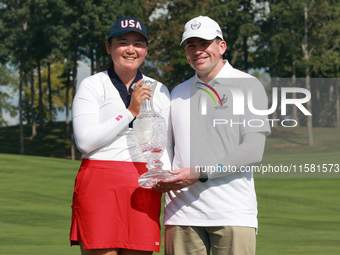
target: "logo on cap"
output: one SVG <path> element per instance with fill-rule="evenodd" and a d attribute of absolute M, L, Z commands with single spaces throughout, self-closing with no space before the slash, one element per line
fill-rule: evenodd
<path fill-rule="evenodd" d="M 191 25 L 191 29 L 194 30 L 196 30 L 200 28 L 201 24 L 201 23 L 196 20 L 195 19 Z"/>
<path fill-rule="evenodd" d="M 136 21 L 132 19 L 130 20 L 122 20 L 121 23 L 121 27 L 124 28 L 129 27 L 134 28 L 138 28 L 136 29 L 142 30 L 142 28 L 140 22 L 137 21 L 137 23 L 134 22 Z"/>

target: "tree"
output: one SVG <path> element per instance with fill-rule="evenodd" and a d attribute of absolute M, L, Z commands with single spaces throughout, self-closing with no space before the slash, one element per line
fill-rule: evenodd
<path fill-rule="evenodd" d="M 238 0 L 236 1 L 214 1 L 214 8 L 211 17 L 219 22 L 224 33 L 224 37 L 228 45 L 228 49 L 226 55 L 231 64 L 241 70 L 248 72 L 250 68 L 255 68 L 254 63 L 256 44 L 260 34 L 262 33 L 259 25 L 261 20 L 264 6 L 261 1 L 243 0 Z"/>
<path fill-rule="evenodd" d="M 2 127 L 8 125 L 7 121 L 4 120 L 3 115 L 3 111 L 5 111 L 9 112 L 11 116 L 14 116 L 17 109 L 10 102 L 9 104 L 9 99 L 11 99 L 11 95 L 10 95 L 4 90 L 5 91 L 0 91 L 0 110 L 1 108 L 0 115 L 0 127 Z M 13 88 L 17 87 L 18 83 L 16 78 L 9 70 L 5 65 L 0 64 L 0 87 L 8 87 Z"/>
<path fill-rule="evenodd" d="M 310 78 L 312 73 L 317 71 L 324 63 L 323 59 L 328 59 L 329 55 L 332 55 L 334 51 L 339 49 L 339 30 L 332 29 L 332 25 L 338 27 L 337 23 L 339 22 L 339 16 L 333 16 L 332 13 L 333 7 L 327 0 L 304 0 L 304 32 L 301 46 L 303 53 L 303 62 L 305 70 L 306 89 L 311 90 Z M 312 130 L 313 124 L 312 116 L 308 116 L 307 120 L 308 140 L 308 145 L 313 145 L 313 139 Z M 312 113 L 312 105 L 310 100 L 307 104 L 307 109 Z"/>
<path fill-rule="evenodd" d="M 156 77 L 166 85 L 169 89 L 193 75 L 194 73 L 190 66 L 188 65 L 183 48 L 183 45 L 179 45 L 183 31 L 184 25 L 188 20 L 199 15 L 204 15 L 208 13 L 212 2 L 211 0 L 202 2 L 203 1 L 192 1 L 187 0 L 183 1 L 160 1 L 158 8 L 158 17 L 154 17 L 148 25 L 148 30 L 151 40 L 149 47 L 149 54 L 147 58 L 148 60 L 144 66 L 150 76 Z"/>
<path fill-rule="evenodd" d="M 2 51 L 0 54 L 0 59 L 3 61 L 9 61 L 13 66 L 17 66 L 19 70 L 19 112 L 20 134 L 20 154 L 24 154 L 24 144 L 23 123 L 22 108 L 23 104 L 22 100 L 23 86 L 23 82 L 25 73 L 28 69 L 28 59 L 29 53 L 28 48 L 29 36 L 28 32 L 29 8 L 30 1 L 19 1 L 9 0 L 3 2 L 0 9 L 1 23 L 0 41 L 4 48 L 6 48 L 5 54 L 8 53 L 6 57 Z"/>
<path fill-rule="evenodd" d="M 63 23 L 63 18 L 65 7 L 65 2 L 60 0 L 53 0 L 49 1 L 45 0 L 32 0 L 30 7 L 30 16 L 29 25 L 32 38 L 30 42 L 31 55 L 38 67 L 38 72 L 37 72 L 39 84 L 39 128 L 43 129 L 44 120 L 47 115 L 51 124 L 52 120 L 52 94 L 50 81 L 48 84 L 48 91 L 46 94 L 48 97 L 48 110 L 45 114 L 45 108 L 43 104 L 45 94 L 42 93 L 41 76 L 41 70 L 46 65 L 48 71 L 55 58 L 56 59 L 61 59 L 60 51 L 58 47 L 61 43 L 66 29 Z M 48 72 L 48 82 L 52 73 Z"/>
<path fill-rule="evenodd" d="M 261 66 L 270 74 L 271 80 L 271 88 L 278 87 L 277 78 L 280 77 L 292 77 L 292 86 L 295 86 L 296 78 L 296 61 L 300 54 L 301 55 L 300 45 L 299 24 L 302 19 L 302 14 L 299 15 L 300 6 L 301 4 L 297 1 L 284 1 L 270 0 L 268 3 L 267 8 L 262 15 L 264 18 L 260 20 L 261 34 L 257 50 L 257 66 Z M 293 109 L 293 119 L 298 120 L 298 116 L 295 106 Z M 276 111 L 270 117 L 274 119 L 280 119 Z M 277 129 L 277 124 L 275 121 L 273 129 Z M 293 98 L 297 96 L 294 93 Z"/>
<path fill-rule="evenodd" d="M 170 89 L 179 83 L 191 77 L 195 73 L 187 62 L 183 45 L 179 45 L 185 23 L 189 20 L 199 15 L 211 17 L 220 24 L 228 47 L 224 57 L 236 68 L 247 71 L 263 69 L 270 74 L 274 82 L 276 77 L 291 77 L 293 81 L 300 76 L 309 79 L 320 77 L 339 77 L 340 69 L 339 37 L 340 33 L 340 3 L 336 0 L 289 0 L 285 1 L 271 0 L 232 0 L 184 1 L 164 0 L 147 1 L 141 0 L 71 0 L 30 0 L 26 1 L 9 0 L 0 2 L 0 63 L 15 69 L 19 75 L 18 86 L 20 98 L 19 106 L 21 153 L 24 151 L 23 122 L 28 121 L 32 126 L 32 140 L 36 134 L 35 118 L 40 117 L 40 128 L 46 120 L 53 123 L 55 114 L 62 108 L 66 107 L 67 130 L 71 131 L 69 113 L 77 82 L 77 68 L 79 60 L 91 62 L 91 74 L 103 70 L 110 61 L 104 45 L 110 25 L 117 18 L 125 16 L 134 16 L 145 23 L 151 38 L 148 57 L 141 68 L 144 73 L 161 81 Z M 334 104 L 339 105 L 338 87 L 336 83 L 315 84 L 306 82 L 306 87 L 312 92 L 312 103 L 308 106 L 313 114 L 312 121 L 308 120 L 308 126 L 334 126 L 334 120 L 339 122 L 339 106 L 335 109 Z M 6 100 L 7 95 L 3 93 L 0 96 L 0 106 L 11 109 Z M 301 125 L 305 125 L 306 118 L 300 115 Z M 298 119 L 295 107 L 293 118 Z M 60 100 L 64 100 L 64 106 L 60 105 Z M 38 89 L 40 96 L 36 96 Z M 0 123 L 4 125 L 3 119 Z"/>
<path fill-rule="evenodd" d="M 313 77 L 331 77 L 336 74 L 338 64 L 339 30 L 339 4 L 335 1 L 314 0 L 308 1 L 279 1 L 273 0 L 269 2 L 269 12 L 261 26 L 262 28 L 262 35 L 259 56 L 263 63 L 267 63 L 267 68 L 271 75 L 274 81 L 276 77 L 292 77 L 292 86 L 297 86 L 294 83 L 297 77 L 305 77 L 306 82 L 305 86 L 312 94 L 312 99 L 307 105 L 309 112 L 313 112 L 313 117 L 307 117 L 308 143 L 309 145 L 313 144 L 312 129 L 312 125 L 326 125 L 322 121 L 328 113 L 322 113 L 321 109 L 329 106 L 321 101 L 324 97 L 324 93 L 330 94 L 333 89 L 326 90 L 326 88 L 319 85 L 311 86 L 310 79 Z M 296 106 L 293 110 L 293 118 L 298 119 Z M 330 95 L 329 100 L 333 99 Z"/>

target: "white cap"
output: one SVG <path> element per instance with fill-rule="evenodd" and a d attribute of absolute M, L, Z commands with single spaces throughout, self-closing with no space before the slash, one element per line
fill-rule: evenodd
<path fill-rule="evenodd" d="M 181 45 L 186 39 L 190 38 L 195 37 L 201 38 L 207 40 L 212 40 L 218 37 L 224 40 L 223 37 L 221 29 L 217 22 L 210 18 L 206 16 L 201 16 L 194 18 L 187 22 L 184 28 L 184 32 L 182 38 Z"/>

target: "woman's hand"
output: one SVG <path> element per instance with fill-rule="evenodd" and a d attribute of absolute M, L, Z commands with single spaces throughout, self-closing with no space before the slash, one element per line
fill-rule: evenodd
<path fill-rule="evenodd" d="M 150 90 L 151 91 L 153 90 L 147 86 L 141 86 L 141 85 L 144 80 L 142 79 L 136 83 L 133 91 L 131 97 L 130 106 L 129 104 L 128 110 L 131 112 L 134 117 L 138 115 L 140 111 L 143 100 L 146 99 L 150 100 L 151 96 Z"/>

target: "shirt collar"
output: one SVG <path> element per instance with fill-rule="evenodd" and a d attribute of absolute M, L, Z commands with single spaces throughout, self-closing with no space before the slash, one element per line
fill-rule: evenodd
<path fill-rule="evenodd" d="M 117 87 L 121 87 L 125 89 L 125 91 L 127 91 L 126 86 L 121 80 L 120 78 L 115 71 L 114 68 L 113 64 L 109 67 L 108 72 L 109 76 L 114 86 L 118 89 Z M 143 78 L 143 76 L 142 72 L 138 69 L 137 74 L 134 80 L 130 86 L 129 89 L 129 94 L 131 94 L 133 90 L 134 86 L 135 83 L 139 81 L 139 80 Z"/>
<path fill-rule="evenodd" d="M 229 78 L 231 74 L 231 72 L 233 68 L 229 63 L 228 60 L 223 60 L 224 64 L 223 68 L 219 71 L 219 73 L 207 84 L 214 85 L 216 83 L 215 78 Z M 196 71 L 195 76 L 195 83 L 198 82 L 202 82 L 202 81 L 198 76 Z"/>
<path fill-rule="evenodd" d="M 133 89 L 136 82 L 137 82 L 144 77 L 143 76 L 142 72 L 138 69 L 137 74 L 134 80 L 130 86 L 129 89 L 129 93 L 127 90 L 126 86 L 121 80 L 117 74 L 114 70 L 113 64 L 109 67 L 108 72 L 108 74 L 113 85 L 118 91 L 122 100 L 126 107 L 127 108 L 129 107 L 131 99 L 131 94 L 133 93 Z M 129 127 L 132 128 L 133 128 L 133 121 L 135 120 L 133 120 L 129 123 Z"/>
<path fill-rule="evenodd" d="M 108 70 L 108 74 L 110 78 L 112 83 L 114 86 L 118 91 L 126 107 L 128 107 L 130 103 L 131 97 L 132 91 L 133 93 L 134 84 L 144 77 L 143 76 L 142 72 L 138 69 L 137 74 L 134 80 L 130 86 L 129 89 L 129 91 L 127 91 L 126 85 L 122 82 L 120 78 L 114 70 L 114 69 L 113 65 L 111 65 Z"/>

